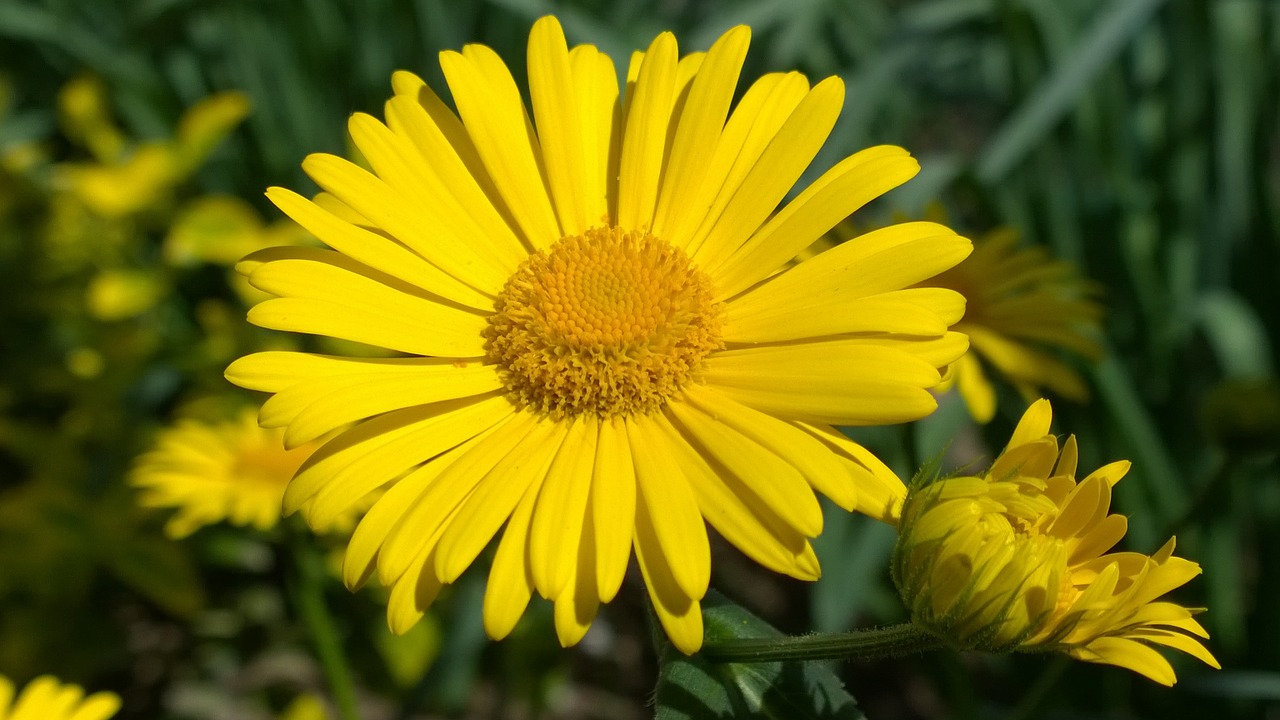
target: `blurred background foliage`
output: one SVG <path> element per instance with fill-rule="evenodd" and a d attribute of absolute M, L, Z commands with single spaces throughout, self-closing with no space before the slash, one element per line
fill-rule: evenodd
<path fill-rule="evenodd" d="M 1103 289 L 1108 354 L 1085 372 L 1094 395 L 1088 404 L 1056 403 L 1057 429 L 1079 435 L 1085 469 L 1122 457 L 1136 462 L 1115 501 L 1131 521 L 1129 547 L 1150 553 L 1171 533 L 1206 573 L 1177 600 L 1205 606 L 1221 673 L 1178 665 L 1182 682 L 1169 692 L 1126 672 L 1048 658 L 933 655 L 897 662 L 843 666 L 840 673 L 870 718 L 1280 717 L 1280 391 L 1275 376 L 1280 305 L 1280 3 L 1262 0 L 494 0 L 460 3 L 447 0 L 5 0 L 0 3 L 0 570 L 0 672 L 21 682 L 44 672 L 125 696 L 121 718 L 274 718 L 299 694 L 326 692 L 293 589 L 297 527 L 259 533 L 214 526 L 179 544 L 162 536 L 164 513 L 138 510 L 124 474 L 158 429 L 180 415 L 216 415 L 243 401 L 220 377 L 226 362 L 242 353 L 290 341 L 250 328 L 241 318 L 251 298 L 228 270 L 237 257 L 260 246 L 307 241 L 266 203 L 261 190 L 274 184 L 314 191 L 297 166 L 307 152 L 347 152 L 343 119 L 354 110 L 380 114 L 393 69 L 411 69 L 445 92 L 435 53 L 473 41 L 493 45 L 521 78 L 528 27 L 541 14 L 559 14 L 571 42 L 592 42 L 619 60 L 663 30 L 674 30 L 684 50 L 704 49 L 728 26 L 749 23 L 755 34 L 744 78 L 786 68 L 845 78 L 846 110 L 810 177 L 859 147 L 899 143 L 922 160 L 921 176 L 853 219 L 865 228 L 942 205 L 959 231 L 976 235 L 1002 226 L 1076 264 Z M 350 595 L 329 575 L 325 592 L 354 673 L 364 717 L 644 718 L 657 670 L 637 585 L 623 592 L 577 649 L 557 648 L 547 606 L 536 606 L 510 640 L 492 645 L 479 628 L 483 567 L 452 587 L 423 625 L 403 639 L 388 635 L 376 591 Z M 903 612 L 886 575 L 892 529 L 832 510 L 818 548 L 826 576 L 812 587 L 770 576 L 732 552 L 717 552 L 714 586 L 784 631 L 839 630 L 900 620 Z M 912 426 L 855 432 L 905 477 L 942 451 L 955 464 L 992 452 L 1026 405 L 1005 387 L 995 421 L 978 428 L 952 393 L 934 416 Z"/>

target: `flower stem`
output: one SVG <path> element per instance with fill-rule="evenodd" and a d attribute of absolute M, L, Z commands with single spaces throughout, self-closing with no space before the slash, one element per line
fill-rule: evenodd
<path fill-rule="evenodd" d="M 786 660 L 817 660 L 834 659 L 867 660 L 898 657 L 940 648 L 944 645 L 941 640 L 910 623 L 834 635 L 809 635 L 797 637 L 734 639 L 711 642 L 703 647 L 701 654 L 711 660 L 726 662 L 760 662 Z"/>
<path fill-rule="evenodd" d="M 342 720 L 360 720 L 357 710 L 353 679 L 336 626 L 324 599 L 324 573 L 323 560 L 301 534 L 297 531 L 288 533 L 290 538 L 290 552 L 295 568 L 295 575 L 292 590 L 293 599 L 298 613 L 308 630 Z"/>

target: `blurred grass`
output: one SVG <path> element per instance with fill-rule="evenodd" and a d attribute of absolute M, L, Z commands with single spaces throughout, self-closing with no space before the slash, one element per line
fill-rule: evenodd
<path fill-rule="evenodd" d="M 1084 468 L 1130 457 L 1135 469 L 1118 490 L 1117 508 L 1132 517 L 1131 548 L 1150 552 L 1178 524 L 1179 549 L 1207 571 L 1184 599 L 1211 607 L 1204 619 L 1228 674 L 1192 673 L 1185 685 L 1162 695 L 1126 675 L 1073 666 L 1036 701 L 1060 718 L 1142 713 L 1191 718 L 1212 708 L 1222 717 L 1259 717 L 1275 709 L 1280 630 L 1276 527 L 1280 527 L 1276 446 L 1245 454 L 1214 442 L 1201 417 L 1204 399 L 1225 380 L 1275 376 L 1280 317 L 1280 4 L 1269 0 L 796 0 L 660 0 L 493 0 L 463 4 L 441 0 L 279 0 L 275 2 L 192 0 L 0 1 L 0 71 L 14 86 L 12 110 L 0 119 L 0 147 L 41 139 L 57 157 L 73 153 L 59 137 L 53 97 L 64 82 L 85 70 L 104 77 L 121 123 L 136 137 L 166 137 L 185 107 L 216 90 L 243 89 L 255 108 L 249 120 L 193 179 L 194 188 L 236 194 L 269 213 L 261 191 L 270 184 L 309 188 L 297 165 L 308 152 L 345 152 L 344 120 L 353 110 L 380 113 L 394 68 L 413 69 L 444 91 L 435 54 L 471 41 L 491 44 L 521 76 L 530 21 L 550 11 L 560 15 L 571 42 L 593 42 L 619 60 L 663 30 L 674 30 L 685 49 L 702 49 L 735 22 L 753 25 L 754 41 L 744 78 L 783 68 L 844 77 L 849 94 L 840 122 L 810 177 L 860 146 L 900 143 L 922 159 L 922 175 L 856 219 L 868 226 L 941 198 L 961 229 L 975 233 L 1003 225 L 1077 263 L 1104 288 L 1110 354 L 1091 374 L 1096 398 L 1086 407 L 1057 403 L 1059 429 L 1080 435 Z M 893 619 L 883 561 L 888 545 L 880 529 L 834 516 L 819 547 L 826 577 L 812 591 L 791 585 L 759 596 L 761 616 L 789 628 L 802 616 L 830 629 Z M 950 700 L 956 680 L 928 662 L 846 670 L 863 705 L 903 717 L 990 717 L 1020 705 L 1019 687 L 1033 685 L 1045 663 L 995 661 L 967 668 L 985 700 Z M 133 398 L 129 419 L 158 420 L 189 382 L 165 359 L 142 368 L 101 399 L 100 418 L 121 398 Z M 473 668 L 511 667 L 504 645 L 482 648 L 467 633 L 445 638 L 460 648 L 435 669 L 429 695 L 457 709 L 477 682 Z M 109 484 L 140 441 L 137 428 L 117 428 L 90 438 L 95 449 L 115 444 L 113 465 L 93 456 L 100 484 Z M 65 338 L 4 345 L 5 365 L 55 361 Z M 1 410 L 13 418 L 57 418 L 57 408 L 23 405 L 24 391 L 9 386 Z M 999 442 L 1018 415 L 1020 399 L 1006 392 L 1000 417 L 975 441 Z M 909 474 L 898 435 L 869 433 L 867 443 Z M 920 453 L 936 452 L 953 426 L 939 417 L 919 430 Z M 40 321 L 11 313 L 5 320 L 38 338 Z M 909 681 L 938 704 L 903 699 Z M 22 469 L 42 462 L 38 455 L 5 461 Z M 1099 688 L 1087 698 L 1070 691 L 1084 683 Z M 1196 504 L 1204 489 L 1224 502 Z M 19 267 L 4 274 L 24 288 Z"/>

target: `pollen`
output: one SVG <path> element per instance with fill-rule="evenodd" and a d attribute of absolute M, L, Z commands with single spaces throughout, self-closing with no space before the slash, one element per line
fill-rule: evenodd
<path fill-rule="evenodd" d="M 647 233 L 602 226 L 561 240 L 527 259 L 509 279 L 499 297 L 486 334 L 488 356 L 499 368 L 512 401 L 559 418 L 592 413 L 604 418 L 656 411 L 694 377 L 708 353 L 720 348 L 720 314 L 709 279 L 692 264 L 684 252 Z"/>

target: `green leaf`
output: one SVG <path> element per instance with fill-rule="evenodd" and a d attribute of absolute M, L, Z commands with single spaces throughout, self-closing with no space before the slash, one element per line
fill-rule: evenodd
<path fill-rule="evenodd" d="M 983 150 L 977 163 L 976 174 L 984 182 L 993 183 L 1004 178 L 1079 101 L 1080 96 L 1103 69 L 1107 68 L 1166 0 L 1133 0 L 1125 3 L 1114 3 L 1101 13 L 1067 58 L 1049 74 L 991 139 Z"/>
<path fill-rule="evenodd" d="M 844 689 L 843 684 L 827 664 L 791 661 L 760 663 L 719 663 L 710 661 L 699 655 L 685 656 L 662 638 L 660 674 L 655 694 L 657 720 L 691 720 L 707 718 L 774 718 L 790 720 L 865 720 L 854 699 Z M 782 633 L 712 590 L 702 602 L 706 641 L 746 638 L 782 637 Z"/>

